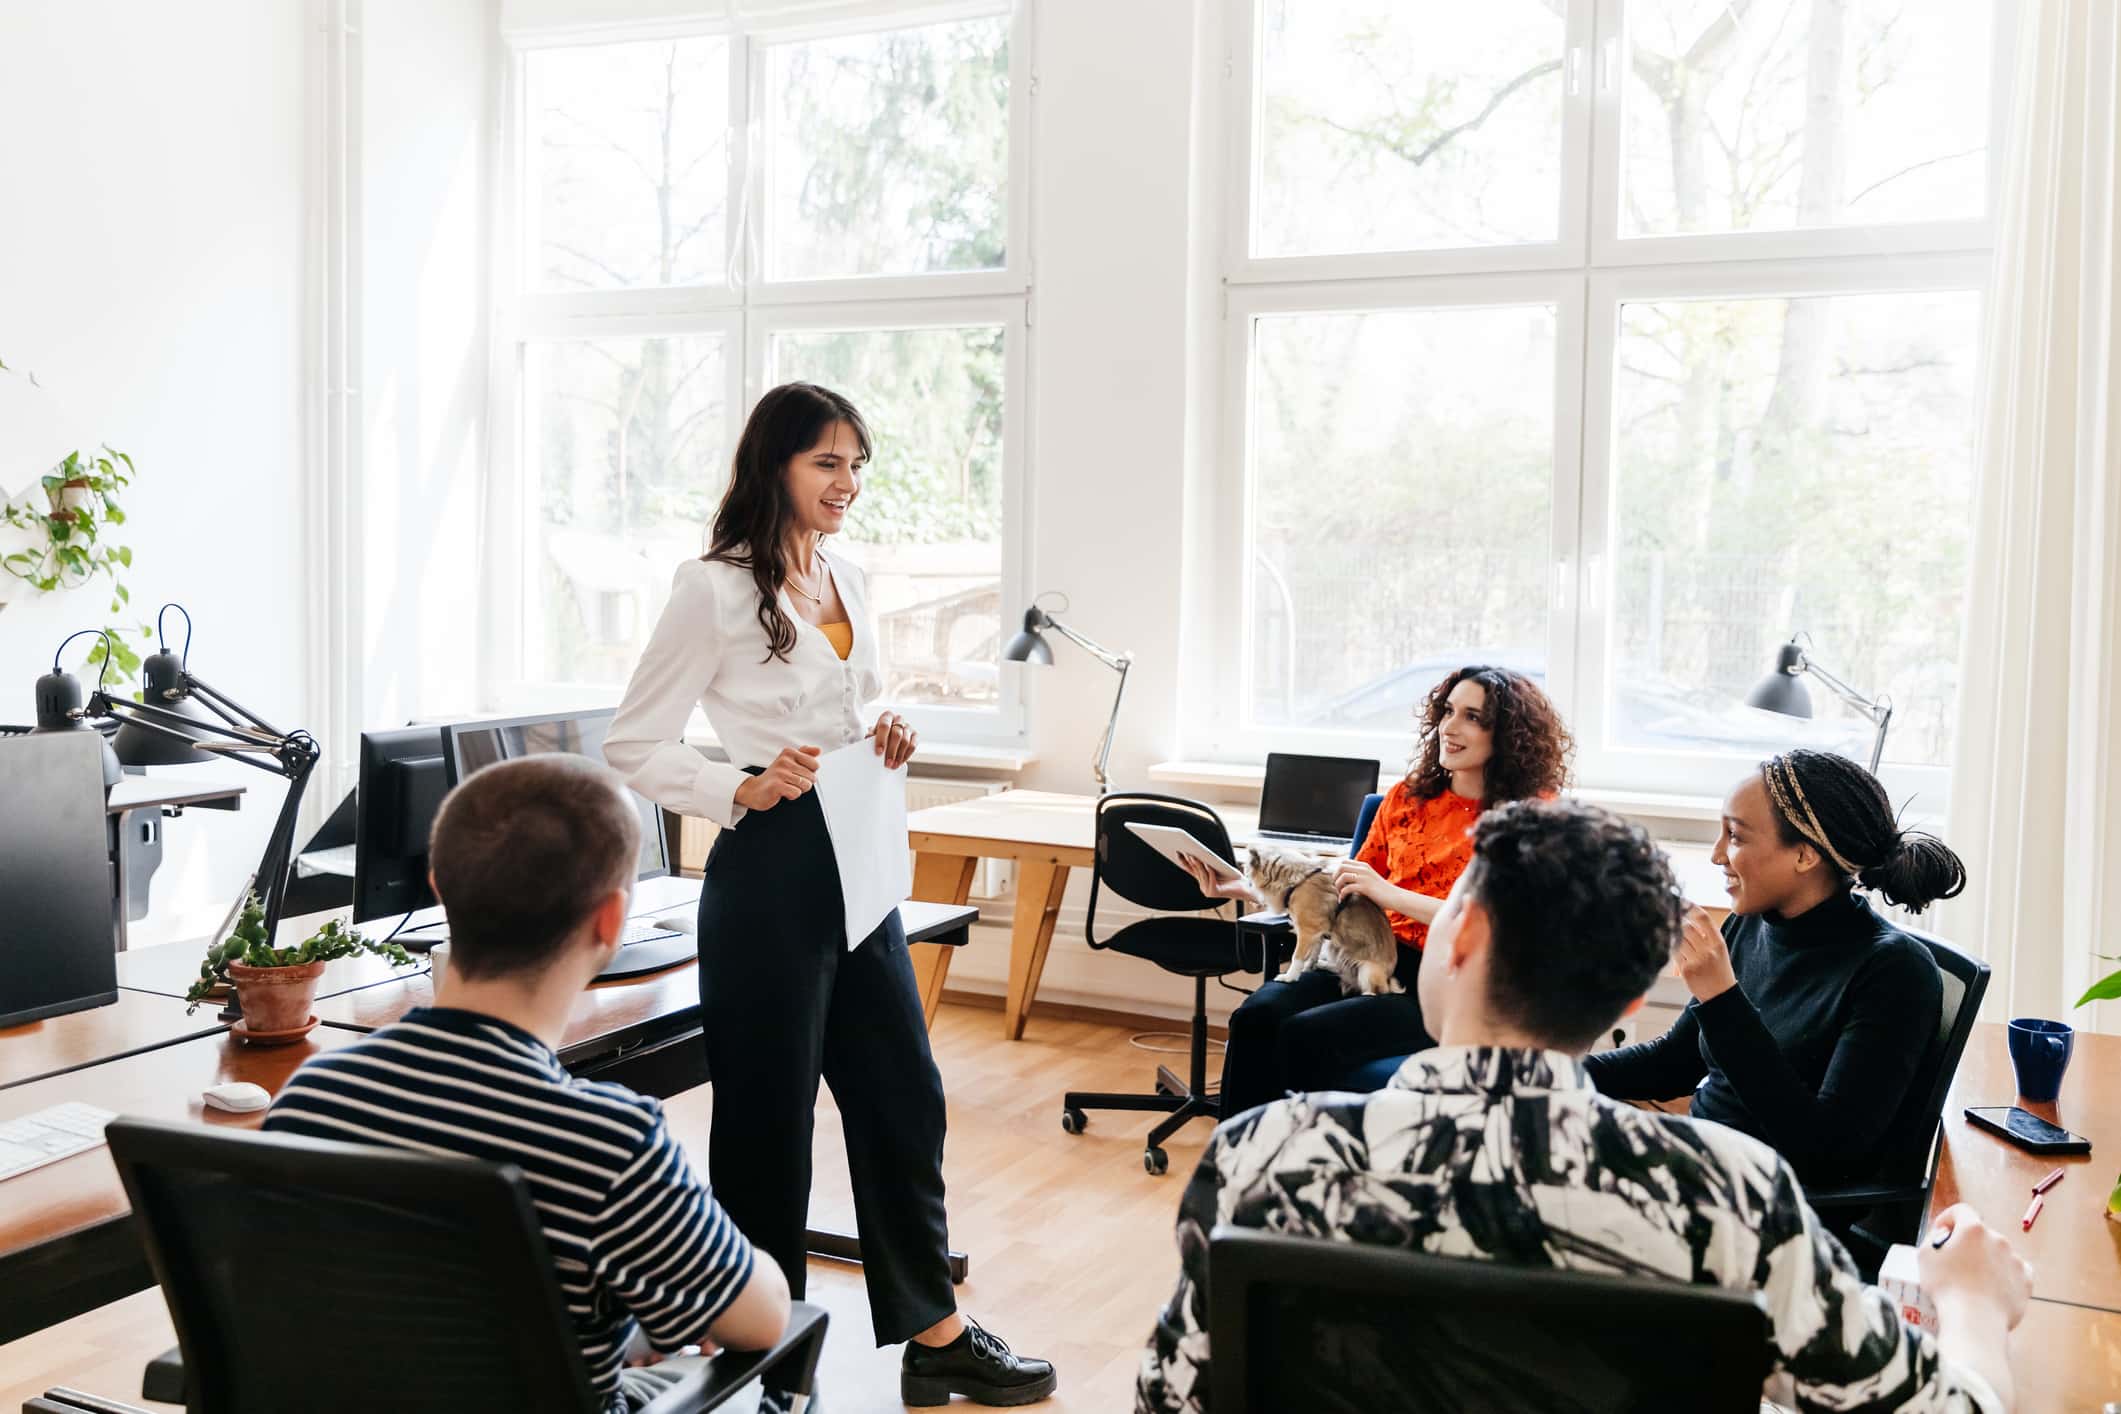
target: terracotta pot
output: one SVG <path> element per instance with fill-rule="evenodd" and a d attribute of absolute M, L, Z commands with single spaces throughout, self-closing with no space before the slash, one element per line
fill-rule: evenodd
<path fill-rule="evenodd" d="M 93 493 L 90 480 L 78 477 L 70 479 L 48 492 L 51 512 L 56 516 L 64 515 L 69 517 L 89 501 Z"/>
<path fill-rule="evenodd" d="M 256 967 L 240 963 L 228 963 L 227 971 L 236 988 L 245 1024 L 254 1032 L 288 1031 L 305 1026 L 312 1013 L 317 987 L 327 964 L 321 961 L 296 966 Z"/>

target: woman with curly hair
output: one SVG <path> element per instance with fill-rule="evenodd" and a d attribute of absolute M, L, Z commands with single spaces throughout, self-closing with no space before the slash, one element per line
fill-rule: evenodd
<path fill-rule="evenodd" d="M 1397 975 L 1406 990 L 1399 994 L 1343 998 L 1338 973 L 1314 969 L 1289 982 L 1265 981 L 1231 1016 L 1223 1071 L 1220 1113 L 1226 1119 L 1292 1091 L 1338 1088 L 1352 1068 L 1382 1057 L 1403 1055 L 1431 1046 L 1414 983 L 1428 926 L 1471 857 L 1470 827 L 1484 810 L 1512 800 L 1553 796 L 1564 783 L 1572 741 L 1555 708 L 1532 680 L 1508 670 L 1478 665 L 1461 668 L 1440 681 L 1425 700 L 1414 766 L 1386 795 L 1357 854 L 1334 869 L 1341 897 L 1360 894 L 1385 909 L 1401 946 Z M 1247 880 L 1216 881 L 1203 867 L 1191 869 L 1206 895 L 1265 905 Z"/>

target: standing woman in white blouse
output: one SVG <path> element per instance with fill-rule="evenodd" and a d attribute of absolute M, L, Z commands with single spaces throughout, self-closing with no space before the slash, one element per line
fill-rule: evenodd
<path fill-rule="evenodd" d="M 796 1298 L 804 1294 L 813 1115 L 820 1076 L 830 1085 L 842 1117 L 875 1336 L 880 1346 L 906 1341 L 901 1392 L 907 1405 L 944 1405 L 955 1392 L 983 1404 L 1016 1405 L 1045 1397 L 1056 1385 L 1051 1364 L 1021 1356 L 958 1313 L 949 1279 L 943 1175 L 945 1103 L 897 911 L 849 950 L 833 849 L 812 784 L 820 754 L 868 738 L 894 769 L 914 754 L 916 733 L 893 712 L 863 716 L 881 690 L 875 630 L 860 572 L 822 545 L 845 525 L 872 448 L 864 419 L 844 397 L 813 385 L 792 382 L 767 392 L 750 413 L 704 558 L 679 565 L 670 597 L 609 730 L 604 754 L 634 788 L 665 807 L 722 825 L 706 867 L 698 923 L 703 1024 L 714 1096 L 708 1175 L 719 1201 L 744 1233 L 778 1261 Z M 681 739 L 694 703 L 702 706 L 730 761 L 711 762 Z"/>

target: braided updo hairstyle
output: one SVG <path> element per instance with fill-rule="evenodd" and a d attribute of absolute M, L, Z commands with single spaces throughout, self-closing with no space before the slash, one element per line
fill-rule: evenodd
<path fill-rule="evenodd" d="M 1841 872 L 1845 882 L 1859 883 L 1917 914 L 1933 902 L 1958 896 L 1967 881 L 1960 858 L 1934 834 L 1899 829 L 1885 788 L 1867 769 L 1840 755 L 1799 749 L 1763 761 L 1760 770 L 1784 845 L 1809 844 Z"/>

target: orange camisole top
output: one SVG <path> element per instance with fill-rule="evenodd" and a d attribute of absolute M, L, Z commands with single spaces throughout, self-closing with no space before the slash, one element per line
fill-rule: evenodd
<path fill-rule="evenodd" d="M 840 659 L 844 661 L 849 657 L 853 644 L 853 628 L 851 622 L 844 621 L 818 625 Z"/>

